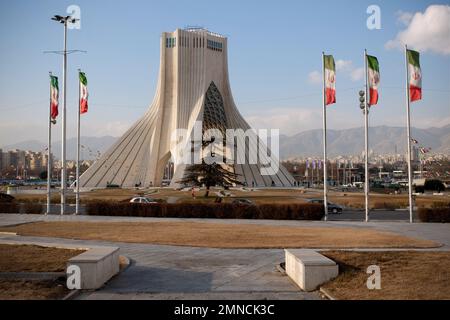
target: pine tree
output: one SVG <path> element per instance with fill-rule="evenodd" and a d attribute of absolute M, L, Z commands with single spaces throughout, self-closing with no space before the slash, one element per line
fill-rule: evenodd
<path fill-rule="evenodd" d="M 239 185 L 243 185 L 237 178 L 239 175 L 226 169 L 221 165 L 216 163 L 210 164 L 205 163 L 203 160 L 201 164 L 197 164 L 191 165 L 186 168 L 185 176 L 178 182 L 182 184 L 197 186 L 200 187 L 204 185 L 206 188 L 205 198 L 209 196 L 210 187 L 219 186 L 224 188 L 228 188 L 234 184 Z"/>

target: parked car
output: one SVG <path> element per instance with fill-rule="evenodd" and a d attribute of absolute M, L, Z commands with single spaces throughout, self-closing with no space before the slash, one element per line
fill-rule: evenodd
<path fill-rule="evenodd" d="M 237 199 L 233 200 L 232 204 L 234 205 L 243 206 L 251 206 L 255 205 L 251 200 L 247 199 L 239 198 L 241 199 Z"/>
<path fill-rule="evenodd" d="M 328 213 L 339 214 L 341 214 L 343 209 L 342 207 L 336 204 L 329 202 L 327 202 Z M 309 199 L 308 202 L 311 203 L 315 203 L 322 204 L 322 206 L 324 202 L 323 199 Z"/>
<path fill-rule="evenodd" d="M 130 203 L 135 203 L 150 204 L 154 204 L 158 203 L 153 199 L 148 197 L 135 197 L 130 200 Z"/>

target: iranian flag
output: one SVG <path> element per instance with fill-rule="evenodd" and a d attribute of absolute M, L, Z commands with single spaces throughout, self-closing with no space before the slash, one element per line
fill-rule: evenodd
<path fill-rule="evenodd" d="M 88 96 L 87 83 L 87 79 L 84 72 L 79 72 L 80 92 L 80 114 L 86 113 L 88 110 Z"/>
<path fill-rule="evenodd" d="M 335 63 L 334 59 L 332 55 L 324 55 L 324 65 L 325 71 L 324 69 L 325 83 L 325 105 L 336 103 L 335 77 Z"/>
<path fill-rule="evenodd" d="M 411 50 L 407 50 L 408 69 L 409 73 L 409 80 L 410 100 L 411 102 L 422 99 L 422 77 L 419 58 L 419 52 Z"/>
<path fill-rule="evenodd" d="M 377 58 L 373 56 L 367 55 L 368 72 L 369 96 L 369 105 L 376 105 L 378 101 L 378 86 L 380 81 L 379 64 Z"/>
<path fill-rule="evenodd" d="M 58 116 L 59 97 L 58 78 L 58 77 L 51 75 L 50 76 L 50 95 L 51 99 L 50 104 L 50 115 L 53 120 Z"/>

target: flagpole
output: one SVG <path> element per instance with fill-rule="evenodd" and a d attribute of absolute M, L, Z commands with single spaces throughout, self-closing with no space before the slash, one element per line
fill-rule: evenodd
<path fill-rule="evenodd" d="M 326 120 L 326 96 L 325 92 L 326 88 L 325 69 L 325 56 L 323 51 L 322 54 L 322 61 L 323 83 L 322 97 L 323 109 L 323 164 L 323 176 L 324 182 L 323 180 L 324 185 L 323 189 L 324 197 L 324 220 L 327 221 L 328 217 L 328 212 L 327 189 L 327 149 Z"/>
<path fill-rule="evenodd" d="M 79 85 L 78 103 L 77 120 L 77 145 L 76 166 L 76 202 L 75 215 L 79 214 L 79 204 L 80 200 L 79 193 L 79 179 L 80 169 L 79 171 L 80 163 L 80 100 L 81 96 L 80 89 L 81 91 L 80 74 L 81 70 L 79 69 L 78 68 L 79 75 L 78 73 Z"/>
<path fill-rule="evenodd" d="M 409 83 L 409 73 L 407 53 L 407 45 L 405 45 L 405 56 L 406 78 L 406 97 L 407 119 L 407 148 L 408 148 L 407 152 L 408 162 L 408 184 L 409 190 L 408 195 L 409 201 L 409 205 L 410 223 L 413 223 L 413 212 L 412 189 L 412 179 L 411 172 L 412 174 L 411 161 L 411 140 L 410 117 L 410 106 Z"/>
<path fill-rule="evenodd" d="M 51 124 L 52 124 L 51 120 L 52 120 L 51 116 L 52 94 L 52 84 L 51 80 L 52 72 L 49 72 L 50 80 L 50 88 L 49 92 L 50 97 L 49 101 L 49 105 L 48 138 L 48 149 L 47 170 L 47 206 L 46 215 L 51 213 L 51 173 L 52 169 L 51 158 Z"/>
<path fill-rule="evenodd" d="M 67 93 L 66 95 L 67 88 L 67 84 L 66 80 L 67 76 L 67 24 L 68 22 L 66 18 L 64 21 L 64 47 L 63 70 L 63 99 L 62 122 L 62 134 L 61 167 L 61 215 L 65 214 L 66 194 L 67 185 L 66 158 L 66 107 Z"/>
<path fill-rule="evenodd" d="M 365 78 L 365 98 L 366 96 L 364 108 L 365 132 L 365 221 L 368 222 L 369 220 L 369 181 L 368 158 L 368 116 L 369 110 L 368 106 L 369 102 L 368 91 L 368 76 L 367 55 L 367 51 L 365 48 L 364 52 L 364 56 Z"/>

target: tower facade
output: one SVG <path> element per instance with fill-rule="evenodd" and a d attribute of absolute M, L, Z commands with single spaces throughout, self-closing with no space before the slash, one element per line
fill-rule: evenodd
<path fill-rule="evenodd" d="M 233 100 L 229 83 L 227 53 L 227 37 L 203 29 L 191 28 L 189 29 L 178 29 L 171 33 L 164 32 L 161 37 L 161 50 L 159 76 L 155 97 L 147 112 L 105 153 L 80 177 L 80 187 L 105 187 L 109 184 L 116 184 L 125 187 L 141 186 L 145 187 L 161 185 L 165 168 L 169 160 L 175 158 L 174 169 L 171 185 L 176 186 L 188 165 L 175 155 L 177 142 L 173 133 L 182 128 L 191 137 L 200 122 L 202 132 L 213 127 L 223 133 L 229 129 L 241 129 L 246 132 L 250 127 L 240 114 Z M 270 153 L 260 154 L 253 140 L 235 136 L 234 141 L 241 139 L 246 147 L 244 156 L 228 162 L 227 166 L 236 173 L 244 185 L 264 187 L 270 186 L 287 187 L 293 185 L 294 180 L 284 167 L 278 164 L 278 159 Z M 275 162 L 278 167 L 272 174 L 264 173 L 264 167 Z M 190 151 L 193 141 L 189 138 L 184 149 Z M 253 162 L 247 154 L 253 152 L 259 155 Z M 260 137 L 255 137 L 256 141 L 260 142 Z"/>

